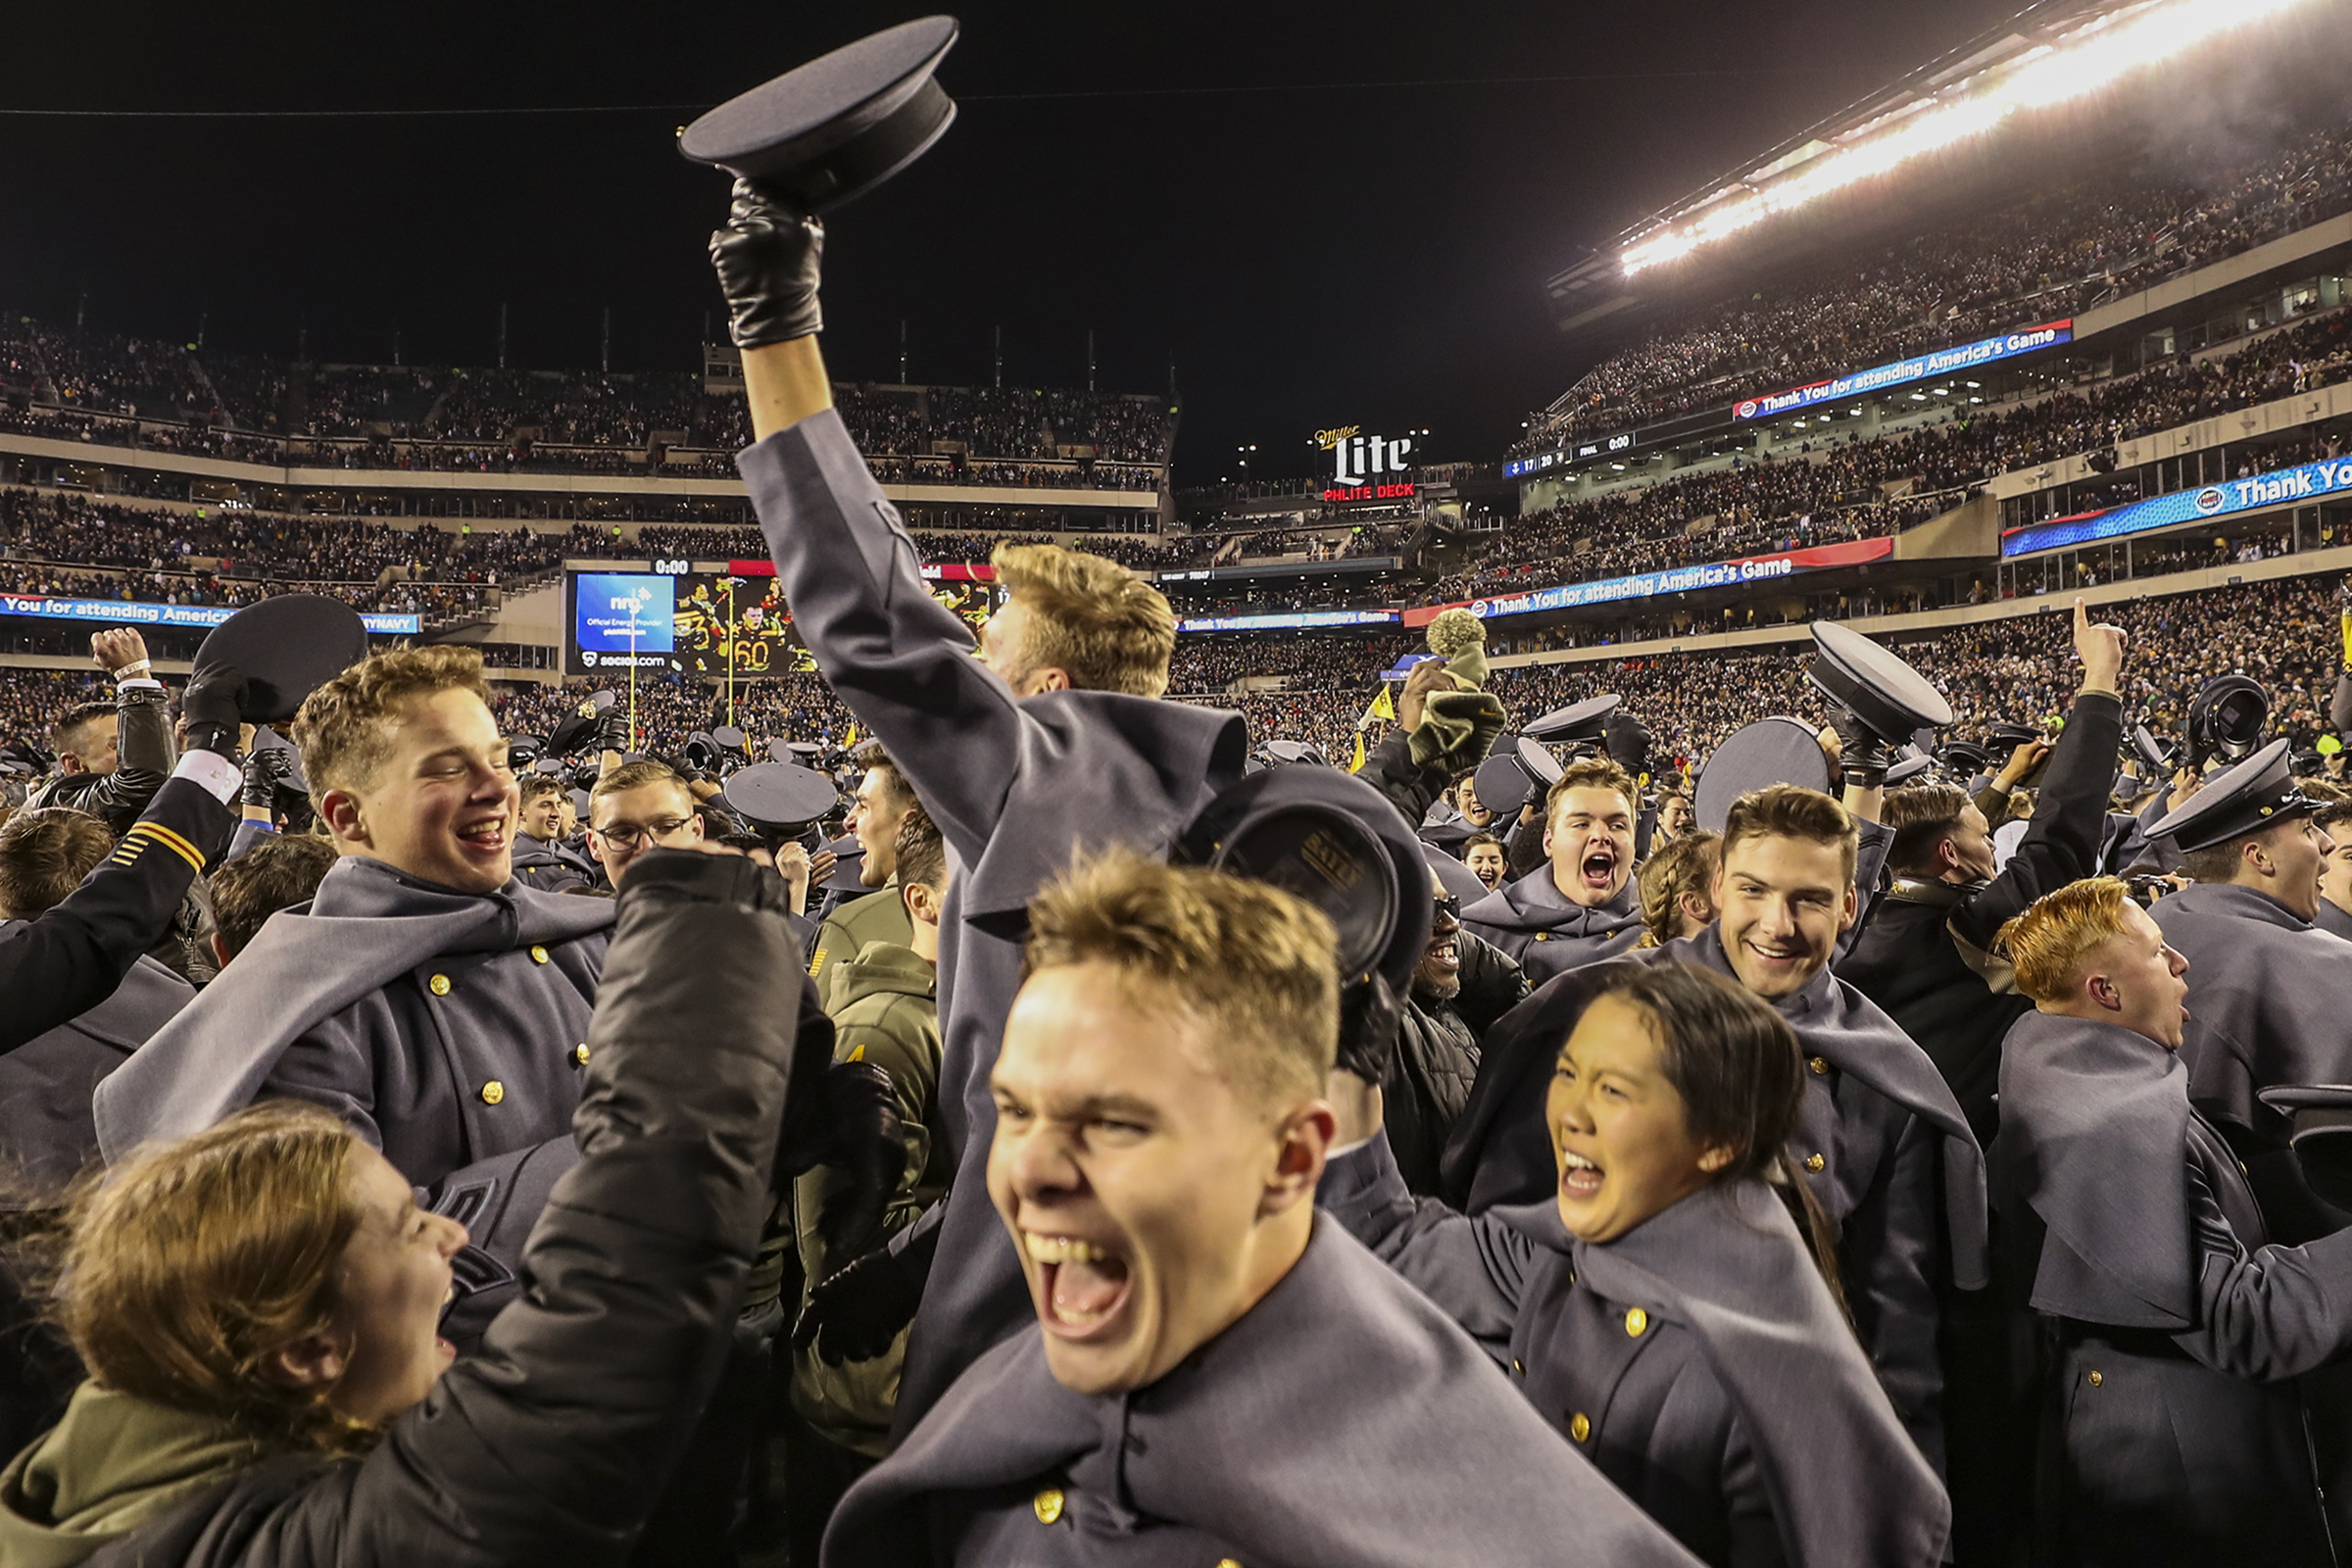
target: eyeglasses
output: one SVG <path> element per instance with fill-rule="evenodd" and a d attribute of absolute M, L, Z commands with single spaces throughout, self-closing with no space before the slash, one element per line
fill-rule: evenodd
<path fill-rule="evenodd" d="M 645 824 L 618 823 L 591 830 L 610 850 L 622 853 L 632 852 L 648 839 L 660 841 L 679 831 L 689 819 L 680 817 L 657 818 Z"/>

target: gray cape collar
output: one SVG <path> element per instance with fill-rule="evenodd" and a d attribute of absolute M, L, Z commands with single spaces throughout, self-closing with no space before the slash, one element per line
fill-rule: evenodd
<path fill-rule="evenodd" d="M 1576 905 L 1562 894 L 1552 880 L 1548 860 L 1522 877 L 1506 883 L 1463 910 L 1462 919 L 1505 930 L 1550 931 L 1574 938 L 1598 938 L 1616 934 L 1641 921 L 1636 883 L 1632 880 L 1611 899 L 1592 907 Z"/>
<path fill-rule="evenodd" d="M 1712 1372 L 1740 1409 L 1790 1561 L 1860 1568 L 1938 1561 L 1949 1534 L 1950 1506 L 1943 1485 L 1905 1432 L 1782 1201 L 1760 1181 L 1749 1180 L 1696 1192 L 1605 1245 L 1575 1240 L 1565 1229 L 1554 1201 L 1495 1208 L 1492 1214 L 1541 1247 L 1571 1258 L 1576 1282 L 1609 1301 L 1634 1304 L 1692 1331 Z"/>
<path fill-rule="evenodd" d="M 2000 1069 L 2001 1162 L 2043 1224 L 2089 1272 L 2073 1269 L 2046 1247 L 2031 1297 L 2034 1307 L 2064 1316 L 2121 1327 L 2183 1330 L 2192 1325 L 2196 1309 L 2186 1189 L 2188 1074 L 2179 1054 L 2121 1025 L 2034 1011 L 2021 1016 L 2005 1037 Z"/>
<path fill-rule="evenodd" d="M 309 1029 L 432 957 L 570 941 L 612 926 L 616 906 L 610 900 L 540 892 L 513 879 L 490 895 L 469 895 L 419 881 L 366 857 L 345 857 L 329 869 L 313 902 L 274 913 L 254 940 L 195 1001 L 101 1084 L 92 1102 L 101 1151 L 111 1164 L 141 1141 L 195 1133 L 251 1102 L 291 1043 Z"/>

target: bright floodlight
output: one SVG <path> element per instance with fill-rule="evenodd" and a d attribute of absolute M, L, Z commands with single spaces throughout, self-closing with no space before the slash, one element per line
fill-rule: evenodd
<path fill-rule="evenodd" d="M 2175 56 L 2218 34 L 2286 11 L 2304 0 L 2178 0 L 2098 18 L 2059 44 L 2038 46 L 1948 90 L 1949 96 L 1882 130 L 1866 130 L 1849 143 L 1823 152 L 1785 176 L 1730 196 L 1718 192 L 1680 224 L 1671 220 L 1623 250 L 1621 260 L 1626 276 L 1677 258 L 1776 216 L 1993 128 L 2015 113 L 2052 107 L 2102 89 L 2132 72 Z"/>

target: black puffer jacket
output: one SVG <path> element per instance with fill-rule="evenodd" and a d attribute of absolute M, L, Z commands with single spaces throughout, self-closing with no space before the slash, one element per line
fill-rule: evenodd
<path fill-rule="evenodd" d="M 586 1080 L 573 1127 L 584 1157 L 557 1185 L 523 1257 L 529 1288 L 490 1327 L 480 1354 L 459 1361 L 363 1462 L 271 1461 L 90 1557 L 87 1568 L 399 1568 L 526 1563 L 620 1564 L 644 1525 L 720 1372 L 766 1205 L 803 986 L 798 944 L 785 919 L 781 880 L 747 859 L 656 850 L 630 871 L 590 1034 Z"/>
<path fill-rule="evenodd" d="M 1516 960 L 1465 930 L 1459 936 L 1461 988 L 1456 997 L 1440 1001 L 1415 988 L 1400 1018 L 1396 1061 L 1383 1085 L 1387 1133 L 1407 1188 L 1420 1196 L 1434 1196 L 1438 1189 L 1438 1160 L 1469 1097 L 1480 1061 L 1480 1042 L 1487 1028 L 1531 992 Z"/>

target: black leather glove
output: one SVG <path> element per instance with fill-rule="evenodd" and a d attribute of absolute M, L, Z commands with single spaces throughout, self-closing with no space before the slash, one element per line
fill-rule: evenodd
<path fill-rule="evenodd" d="M 594 733 L 596 750 L 623 753 L 629 750 L 632 736 L 626 712 L 618 705 L 605 711 L 599 719 Z"/>
<path fill-rule="evenodd" d="M 1609 758 L 1639 780 L 1649 773 L 1653 736 L 1647 726 L 1638 717 L 1620 708 L 1608 717 L 1604 728 L 1603 743 Z"/>
<path fill-rule="evenodd" d="M 233 760 L 237 756 L 242 722 L 240 701 L 246 682 L 242 672 L 233 665 L 217 665 L 196 671 L 182 696 L 181 713 L 186 725 L 186 746 L 192 750 L 204 750 Z"/>
<path fill-rule="evenodd" d="M 868 1359 L 886 1352 L 899 1333 L 911 1322 L 920 1303 L 928 1264 L 884 1249 L 866 1253 L 814 1285 L 795 1321 L 792 1338 L 796 1348 L 806 1348 L 813 1343 L 818 1357 L 829 1366 Z"/>
<path fill-rule="evenodd" d="M 282 748 L 257 749 L 247 756 L 242 765 L 243 781 L 240 791 L 241 805 L 265 808 L 273 808 L 276 787 L 291 775 L 291 754 Z"/>
<path fill-rule="evenodd" d="M 1899 750 L 1898 745 L 1886 739 L 1870 728 L 1851 710 L 1841 710 L 1833 720 L 1833 727 L 1840 739 L 1840 776 L 1845 785 L 1868 788 L 1881 786 Z"/>
<path fill-rule="evenodd" d="M 801 215 L 751 179 L 738 177 L 726 224 L 712 233 L 709 250 L 729 309 L 729 337 L 740 350 L 770 345 L 816 334 L 823 326 L 817 294 L 824 233 L 821 220 Z"/>
<path fill-rule="evenodd" d="M 1376 1086 L 1386 1082 L 1396 1058 L 1402 1004 L 1382 975 L 1374 972 L 1343 987 L 1340 999 L 1340 1029 L 1336 1065 Z"/>

